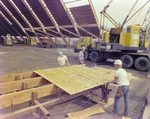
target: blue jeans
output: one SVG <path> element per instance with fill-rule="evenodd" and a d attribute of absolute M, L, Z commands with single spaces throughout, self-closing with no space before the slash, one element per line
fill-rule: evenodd
<path fill-rule="evenodd" d="M 123 94 L 124 98 L 125 107 L 124 110 L 124 115 L 127 116 L 129 115 L 129 95 L 130 89 L 130 85 L 128 86 L 124 86 L 122 87 L 122 91 L 124 95 Z M 115 96 L 114 105 L 113 113 L 114 111 L 114 113 L 118 114 L 119 106 L 119 99 L 122 97 Z"/>

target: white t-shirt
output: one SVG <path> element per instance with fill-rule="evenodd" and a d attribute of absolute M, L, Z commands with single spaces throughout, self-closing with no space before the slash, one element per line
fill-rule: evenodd
<path fill-rule="evenodd" d="M 65 65 L 65 60 L 66 62 L 67 56 L 65 55 L 62 56 L 64 57 L 59 56 L 58 58 L 58 62 L 59 61 L 61 65 Z"/>
<path fill-rule="evenodd" d="M 117 76 L 118 78 L 117 82 L 119 86 L 129 85 L 130 84 L 127 78 L 127 74 L 125 70 L 121 68 L 117 69 L 119 70 L 116 70 L 115 74 L 116 78 Z"/>
<path fill-rule="evenodd" d="M 82 50 L 79 52 L 79 56 L 84 63 L 84 54 Z M 79 57 L 78 60 L 79 61 L 80 61 Z"/>

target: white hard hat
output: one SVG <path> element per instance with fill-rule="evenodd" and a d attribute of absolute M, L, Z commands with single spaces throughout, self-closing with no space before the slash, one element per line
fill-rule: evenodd
<path fill-rule="evenodd" d="M 82 50 L 85 50 L 85 47 L 83 45 Z"/>
<path fill-rule="evenodd" d="M 119 60 L 115 60 L 114 64 L 118 65 L 122 65 L 122 61 L 118 59 Z"/>

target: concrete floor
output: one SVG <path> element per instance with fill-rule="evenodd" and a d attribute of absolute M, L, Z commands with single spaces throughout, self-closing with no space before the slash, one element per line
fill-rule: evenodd
<path fill-rule="evenodd" d="M 50 49 L 44 48 L 39 48 L 35 46 L 25 45 L 5 46 L 0 45 L 0 75 L 10 74 L 14 73 L 25 72 L 32 70 L 39 69 L 45 69 L 49 68 L 58 67 L 57 58 L 57 52 L 61 49 L 66 56 L 67 54 L 68 60 L 69 58 L 70 65 L 77 65 L 77 56 L 79 55 L 74 53 L 73 48 L 54 48 Z M 146 73 L 148 72 L 143 72 L 137 71 L 133 66 L 131 69 L 127 69 L 126 68 L 127 72 L 131 72 L 133 76 L 137 77 L 139 78 L 133 78 L 130 83 L 131 83 L 130 102 L 130 118 L 134 119 L 138 119 L 139 116 L 140 118 L 141 111 L 147 95 L 148 86 L 149 86 L 148 80 L 146 77 Z M 47 108 L 50 111 L 51 115 L 50 119 L 64 119 L 68 116 L 66 114 L 70 112 L 80 111 L 89 107 L 96 104 L 92 101 L 82 96 L 80 97 L 79 97 L 69 101 L 56 106 Z M 124 108 L 124 103 L 122 98 L 120 101 L 119 110 L 119 114 L 118 116 L 114 116 L 108 113 L 109 110 L 112 110 L 113 106 L 114 105 L 112 105 L 105 109 L 106 113 L 94 115 L 88 118 L 89 119 L 121 119 Z M 97 66 L 112 69 L 114 69 L 113 62 L 114 61 L 109 59 L 103 62 L 99 62 L 95 63 L 89 60 L 84 62 L 88 68 L 89 67 Z M 113 90 L 110 94 L 110 97 L 114 97 L 115 93 Z M 24 116 L 17 118 L 24 119 L 28 116 Z M 48 97 L 46 97 L 45 100 L 48 100 Z M 2 114 L 2 112 L 4 111 L 0 110 Z M 41 101 L 43 100 L 42 98 Z"/>

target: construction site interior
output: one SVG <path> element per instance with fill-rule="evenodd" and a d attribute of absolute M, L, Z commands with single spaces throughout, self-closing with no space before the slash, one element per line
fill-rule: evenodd
<path fill-rule="evenodd" d="M 113 18 L 107 12 L 113 3 L 124 1 L 125 0 L 109 0 L 102 2 L 103 0 L 20 0 L 0 0 L 0 119 L 150 119 L 150 70 L 149 72 L 150 64 L 150 0 L 134 0 L 131 8 L 128 8 L 128 13 L 124 15 L 123 21 L 117 22 L 118 17 Z M 109 112 L 113 110 L 115 97 L 118 88 L 118 84 L 113 84 L 104 85 L 104 83 L 114 80 L 116 70 L 114 65 L 115 59 L 121 59 L 123 68 L 127 73 L 127 78 L 130 83 L 129 108 L 130 108 L 128 117 L 124 116 L 124 98 L 122 97 L 119 102 L 119 111 L 118 115 L 114 115 Z M 66 55 L 69 62 L 70 66 L 60 67 L 58 61 L 58 51 L 62 51 L 63 55 Z M 83 47 L 85 48 L 84 55 L 84 64 L 79 65 L 78 61 L 79 53 Z M 137 18 L 136 19 L 142 18 L 142 22 L 138 24 L 130 24 L 126 25 L 129 20 Z M 94 1 L 98 5 L 101 1 L 101 11 L 96 11 Z M 144 11 L 145 15 L 141 15 L 140 13 L 145 7 L 149 9 Z M 141 1 L 143 2 L 138 9 L 136 6 Z M 112 24 L 113 27 L 109 27 L 108 22 Z"/>

